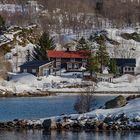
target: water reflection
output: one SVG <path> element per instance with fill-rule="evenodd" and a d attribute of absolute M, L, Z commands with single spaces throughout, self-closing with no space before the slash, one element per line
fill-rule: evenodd
<path fill-rule="evenodd" d="M 53 131 L 47 132 L 49 131 L 35 130 L 30 130 L 28 131 L 22 130 L 18 131 L 0 131 L 0 140 L 93 140 L 128 140 L 139 140 L 140 138 L 140 133 L 138 132 L 104 132 L 79 132 L 61 131 Z"/>

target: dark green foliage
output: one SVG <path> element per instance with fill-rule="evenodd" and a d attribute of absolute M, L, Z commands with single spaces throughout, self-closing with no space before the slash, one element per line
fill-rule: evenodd
<path fill-rule="evenodd" d="M 45 47 L 47 51 L 48 50 L 54 50 L 55 48 L 54 38 L 52 37 L 50 37 L 49 33 L 44 32 L 40 38 L 39 41 L 38 45 L 42 47 Z"/>
<path fill-rule="evenodd" d="M 83 37 L 79 40 L 78 40 L 77 44 L 78 44 L 76 48 L 78 50 L 89 50 L 90 49 L 86 39 Z"/>
<path fill-rule="evenodd" d="M 102 45 L 105 44 L 106 40 L 106 37 L 104 35 L 100 35 L 100 36 L 95 38 L 95 40 L 98 44 Z"/>
<path fill-rule="evenodd" d="M 88 60 L 88 65 L 87 69 L 89 70 L 91 77 L 93 73 L 94 72 L 99 72 L 99 67 L 100 65 L 98 59 L 94 56 L 90 56 Z"/>
<path fill-rule="evenodd" d="M 118 73 L 118 70 L 116 62 L 113 58 L 112 60 L 111 58 L 109 67 L 110 71 L 109 72 L 114 74 L 115 77 Z"/>
<path fill-rule="evenodd" d="M 5 21 L 1 15 L 0 17 L 0 31 L 6 30 L 5 29 Z"/>
<path fill-rule="evenodd" d="M 31 53 L 29 49 L 28 48 L 26 58 L 26 62 L 32 61 L 31 60 Z"/>
<path fill-rule="evenodd" d="M 47 50 L 51 50 L 55 49 L 55 45 L 54 40 L 52 37 L 50 37 L 49 33 L 43 33 L 39 40 L 39 42 L 35 48 L 34 49 L 32 55 L 33 60 L 47 60 L 48 59 L 47 54 Z"/>
<path fill-rule="evenodd" d="M 100 71 L 102 74 L 102 70 L 103 66 L 107 66 L 109 63 L 109 58 L 110 60 L 109 55 L 106 49 L 106 47 L 103 43 L 103 45 L 100 45 L 98 51 L 96 52 L 96 56 L 98 61 L 100 65 Z"/>

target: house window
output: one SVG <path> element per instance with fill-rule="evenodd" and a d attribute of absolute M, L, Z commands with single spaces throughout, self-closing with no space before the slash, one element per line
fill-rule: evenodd
<path fill-rule="evenodd" d="M 36 69 L 32 69 L 32 73 L 36 73 Z"/>
<path fill-rule="evenodd" d="M 57 68 L 61 67 L 61 62 L 56 62 L 56 68 Z"/>
<path fill-rule="evenodd" d="M 56 61 L 61 61 L 61 58 L 56 58 Z"/>
<path fill-rule="evenodd" d="M 131 71 L 131 68 L 129 66 L 128 71 Z"/>
<path fill-rule="evenodd" d="M 74 64 L 74 69 L 78 69 L 79 64 L 78 66 L 78 64 Z"/>
<path fill-rule="evenodd" d="M 71 62 L 74 62 L 75 60 L 75 58 L 71 58 Z"/>
<path fill-rule="evenodd" d="M 134 68 L 132 66 L 132 71 L 134 71 Z"/>
<path fill-rule="evenodd" d="M 125 67 L 125 71 L 127 71 L 127 67 Z"/>
<path fill-rule="evenodd" d="M 81 66 L 86 67 L 87 65 L 87 63 L 85 62 L 81 64 L 83 65 Z"/>
<path fill-rule="evenodd" d="M 68 63 L 67 66 L 68 69 L 72 69 L 72 64 L 70 63 Z"/>
<path fill-rule="evenodd" d="M 23 69 L 23 72 L 26 73 L 27 73 L 27 69 Z"/>
<path fill-rule="evenodd" d="M 83 58 L 82 60 L 83 62 L 87 62 L 87 59 Z"/>
<path fill-rule="evenodd" d="M 48 76 L 49 74 L 49 69 L 43 69 L 43 76 Z"/>

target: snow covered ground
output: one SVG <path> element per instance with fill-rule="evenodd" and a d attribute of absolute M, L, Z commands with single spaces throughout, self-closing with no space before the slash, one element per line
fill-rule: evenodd
<path fill-rule="evenodd" d="M 80 85 L 84 83 L 88 83 L 90 85 L 94 85 L 94 83 L 85 81 L 82 81 L 81 76 L 82 78 L 81 74 L 77 73 L 77 78 L 75 78 L 74 73 L 69 74 L 62 71 L 62 76 L 53 76 L 51 75 L 47 77 L 42 77 L 38 78 L 30 74 L 15 74 L 10 81 L 8 81 L 0 80 L 0 86 L 2 91 L 7 91 L 5 90 L 12 91 L 17 93 L 26 92 L 35 92 L 39 90 L 43 90 L 65 92 L 65 91 L 76 92 L 86 90 L 84 89 L 79 87 Z M 20 45 L 19 44 L 21 39 L 18 34 L 18 33 L 22 31 L 22 28 L 18 27 L 17 28 L 17 29 L 13 27 L 13 30 L 9 28 L 9 32 L 5 33 L 4 35 L 8 40 L 7 39 L 5 43 L 10 42 L 8 41 L 13 41 L 14 36 L 17 42 L 17 43 L 13 44 L 16 46 L 11 49 L 11 52 L 7 53 L 5 57 L 7 58 L 7 60 L 11 62 L 13 66 L 13 71 L 16 72 L 18 71 L 17 66 L 18 66 L 25 62 L 25 58 L 27 53 L 28 48 L 31 52 L 35 46 L 35 45 L 29 42 L 24 46 Z M 97 83 L 96 90 L 98 92 L 110 91 L 111 92 L 115 91 L 122 92 L 139 92 L 140 90 L 140 76 L 136 76 L 124 75 L 124 76 L 114 79 L 113 78 L 113 83 L 103 82 L 101 82 Z M 135 29 L 129 28 L 120 29 L 112 28 L 108 28 L 106 29 L 108 38 L 112 39 L 122 44 L 123 48 L 126 47 L 130 46 L 129 47 L 134 49 L 136 54 L 135 55 L 137 66 L 136 70 L 138 74 L 140 71 L 140 42 L 137 42 L 131 39 L 132 40 L 127 40 L 123 39 L 120 35 L 122 33 L 131 33 L 135 32 L 139 33 L 139 31 Z M 113 45 L 108 42 L 106 42 L 109 49 L 111 55 L 112 51 Z M 97 47 L 97 43 L 93 42 L 93 46 L 96 48 Z M 35 26 L 36 25 L 32 25 L 29 29 Z M 3 40 L 3 35 L 2 38 Z"/>
<path fill-rule="evenodd" d="M 124 75 L 118 78 L 113 79 L 113 83 L 103 82 L 99 82 L 97 85 L 97 90 L 95 91 L 113 91 L 118 92 L 116 91 L 120 92 L 118 91 L 123 92 L 139 92 L 140 90 L 140 76 L 138 75 L 139 76 L 134 76 L 126 74 L 127 75 Z"/>
<path fill-rule="evenodd" d="M 60 76 L 56 76 L 50 75 L 47 77 L 35 77 L 34 75 L 26 73 L 17 74 L 11 73 L 10 75 L 9 73 L 10 79 L 10 81 L 5 81 L 1 79 L 0 82 L 0 88 L 2 92 L 3 90 L 3 95 L 6 91 L 10 91 L 14 93 L 24 93 L 29 92 L 31 93 L 41 91 L 49 91 L 56 92 L 61 93 L 59 92 L 66 93 L 64 92 L 69 93 L 83 92 L 88 90 L 89 89 L 93 89 L 95 86 L 95 91 L 98 92 L 111 92 L 109 93 L 118 92 L 137 92 L 137 94 L 140 90 L 140 76 L 138 76 L 124 75 L 118 78 L 113 79 L 113 83 L 105 82 L 100 82 L 95 85 L 96 84 L 91 81 L 83 81 L 82 78 L 77 78 L 73 77 L 73 74 L 75 73 L 62 73 L 62 75 Z"/>
<path fill-rule="evenodd" d="M 5 86 L 7 86 L 7 89 L 17 93 L 28 92 L 37 92 L 38 90 L 47 91 L 45 90 L 53 91 L 54 89 L 56 90 L 60 90 L 60 89 L 64 90 L 65 89 L 66 91 L 66 87 L 73 87 L 77 85 L 77 86 L 81 84 L 82 80 L 81 78 L 75 78 L 71 76 L 71 77 L 64 75 L 64 78 L 62 74 L 62 76 L 56 76 L 50 75 L 47 77 L 39 77 L 39 78 L 34 76 L 34 75 L 26 73 L 19 74 L 15 74 L 11 73 L 10 76 L 10 81 L 3 81 L 3 82 L 1 81 L 2 84 L 1 85 L 5 82 Z M 74 88 L 67 88 L 69 91 L 73 89 L 73 90 L 77 90 Z"/>
<path fill-rule="evenodd" d="M 76 121 L 83 125 L 88 121 L 90 121 L 91 124 L 92 122 L 91 120 L 103 122 L 105 118 L 109 118 L 113 121 L 107 122 L 110 123 L 110 124 L 114 122 L 118 125 L 122 124 L 123 125 L 124 125 L 122 120 L 121 119 L 122 113 L 124 117 L 128 119 L 126 126 L 134 127 L 135 126 L 139 126 L 140 124 L 140 98 L 135 98 L 137 99 L 130 100 L 127 105 L 126 105 L 123 107 L 111 109 L 97 109 L 87 113 L 81 114 L 61 115 L 63 116 L 54 116 L 46 118 L 41 118 L 43 119 L 29 121 L 29 124 L 41 124 L 45 121 L 43 120 L 51 119 L 51 120 L 56 122 L 57 120 L 61 120 L 63 122 L 64 117 L 68 117 L 69 118 L 65 124 L 72 124 L 76 122 Z"/>

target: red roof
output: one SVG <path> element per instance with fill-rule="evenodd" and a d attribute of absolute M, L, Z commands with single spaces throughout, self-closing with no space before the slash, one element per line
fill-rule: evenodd
<path fill-rule="evenodd" d="M 59 51 L 49 50 L 48 53 L 48 57 L 51 58 L 87 58 L 89 53 L 86 51 Z"/>

